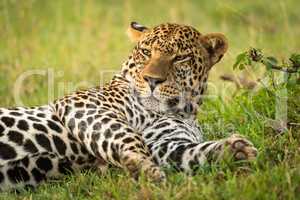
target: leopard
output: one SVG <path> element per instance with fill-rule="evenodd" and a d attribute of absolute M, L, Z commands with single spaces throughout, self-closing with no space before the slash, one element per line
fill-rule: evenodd
<path fill-rule="evenodd" d="M 120 72 L 115 74 L 107 84 L 73 92 L 46 105 L 33 107 L 0 108 L 0 186 L 1 190 L 29 187 L 35 187 L 48 180 L 59 178 L 66 174 L 87 169 L 94 169 L 105 174 L 110 167 L 117 167 L 123 169 L 136 180 L 141 174 L 151 181 L 156 182 L 164 182 L 166 178 L 165 168 L 174 168 L 188 174 L 205 164 L 222 160 L 227 151 L 234 160 L 254 160 L 257 155 L 257 150 L 251 142 L 242 135 L 234 134 L 219 140 L 205 140 L 197 118 L 197 113 L 206 93 L 208 77 L 211 68 L 221 60 L 228 48 L 228 41 L 223 33 L 212 33 L 202 34 L 192 26 L 174 23 L 165 23 L 149 28 L 136 22 L 131 22 L 127 31 L 130 38 L 134 43 L 133 50 L 121 66 Z"/>

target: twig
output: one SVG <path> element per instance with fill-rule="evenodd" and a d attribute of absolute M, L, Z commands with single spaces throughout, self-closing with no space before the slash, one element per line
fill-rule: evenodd
<path fill-rule="evenodd" d="M 289 69 L 278 66 L 273 66 L 275 65 L 271 66 L 272 69 L 285 72 L 288 73 L 297 73 L 298 71 L 298 69 Z"/>

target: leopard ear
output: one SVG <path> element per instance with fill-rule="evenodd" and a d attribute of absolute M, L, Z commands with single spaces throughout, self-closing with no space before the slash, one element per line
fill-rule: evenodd
<path fill-rule="evenodd" d="M 127 30 L 127 33 L 130 39 L 135 42 L 139 41 L 144 34 L 146 31 L 147 33 L 148 28 L 136 22 L 131 22 L 131 23 Z"/>
<path fill-rule="evenodd" d="M 211 33 L 209 34 L 208 34 L 201 36 L 200 41 L 201 39 L 201 43 L 207 51 L 209 55 L 211 60 L 211 64 L 213 65 L 220 61 L 223 56 L 226 52 L 228 48 L 228 42 L 226 38 L 223 34 L 219 33 Z"/>

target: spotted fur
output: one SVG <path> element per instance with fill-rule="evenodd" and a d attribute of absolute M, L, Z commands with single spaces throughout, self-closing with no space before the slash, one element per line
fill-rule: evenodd
<path fill-rule="evenodd" d="M 137 43 L 129 57 L 124 63 L 120 74 L 115 75 L 107 85 L 86 90 L 74 92 L 45 106 L 30 108 L 0 108 L 0 189 L 13 188 L 24 186 L 36 186 L 41 182 L 50 178 L 57 178 L 64 174 L 87 168 L 97 168 L 104 172 L 108 165 L 120 167 L 128 171 L 132 176 L 137 177 L 141 172 L 154 181 L 164 180 L 165 176 L 160 167 L 172 167 L 190 173 L 205 163 L 221 159 L 224 149 L 228 148 L 235 159 L 250 159 L 256 157 L 256 150 L 250 142 L 240 136 L 236 135 L 217 141 L 204 141 L 196 120 L 196 113 L 206 89 L 206 83 L 210 68 L 218 62 L 227 50 L 227 42 L 223 34 L 212 34 L 202 35 L 195 29 L 189 26 L 174 24 L 162 24 L 151 29 L 133 22 L 128 32 Z"/>

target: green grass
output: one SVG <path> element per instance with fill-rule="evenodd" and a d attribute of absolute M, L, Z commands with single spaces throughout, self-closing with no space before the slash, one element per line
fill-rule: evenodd
<path fill-rule="evenodd" d="M 274 1 L 270 0 L 250 1 L 221 0 L 163 1 L 159 0 L 145 1 L 132 0 L 120 1 L 83 1 L 77 0 L 43 1 L 29 0 L 25 1 L 1 0 L 0 7 L 0 106 L 26 105 L 30 106 L 45 104 L 78 88 L 98 85 L 108 80 L 114 72 L 120 70 L 120 65 L 129 53 L 133 45 L 128 41 L 125 31 L 130 21 L 135 20 L 146 25 L 151 26 L 164 22 L 174 22 L 191 24 L 203 33 L 214 32 L 222 32 L 228 37 L 230 45 L 229 51 L 221 62 L 212 69 L 210 81 L 216 85 L 209 88 L 213 98 L 207 99 L 201 109 L 198 117 L 209 139 L 224 138 L 233 132 L 239 132 L 249 138 L 259 150 L 259 156 L 256 162 L 249 166 L 229 163 L 201 169 L 195 177 L 187 177 L 182 174 L 168 173 L 168 181 L 166 185 L 155 185 L 142 181 L 135 183 L 123 171 L 113 171 L 103 177 L 91 172 L 67 177 L 63 180 L 44 184 L 34 192 L 25 191 L 20 194 L 8 193 L 0 193 L 0 199 L 149 199 L 300 199 L 300 138 L 299 126 L 280 134 L 266 125 L 266 118 L 275 118 L 275 98 L 264 89 L 254 93 L 240 92 L 233 100 L 230 95 L 234 88 L 233 84 L 221 82 L 218 78 L 220 74 L 231 72 L 231 67 L 237 54 L 251 46 L 261 48 L 266 52 L 280 58 L 288 57 L 290 53 L 300 51 L 300 25 L 299 4 L 297 0 L 286 0 Z M 300 89 L 290 87 L 288 116 L 296 122 L 300 124 L 299 115 Z M 18 93 L 17 83 L 24 73 L 39 70 L 43 75 L 29 75 L 21 85 Z M 251 73 L 250 78 L 255 79 L 261 76 L 260 72 Z"/>

